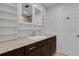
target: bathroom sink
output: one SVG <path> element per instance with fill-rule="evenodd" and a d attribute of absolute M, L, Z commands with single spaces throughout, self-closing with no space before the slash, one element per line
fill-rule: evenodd
<path fill-rule="evenodd" d="M 46 36 L 36 35 L 37 36 L 32 36 L 26 37 L 29 39 L 35 40 L 42 39 L 46 38 Z"/>

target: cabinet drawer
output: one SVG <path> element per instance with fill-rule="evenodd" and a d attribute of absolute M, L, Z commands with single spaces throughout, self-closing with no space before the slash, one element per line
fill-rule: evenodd
<path fill-rule="evenodd" d="M 39 42 L 34 43 L 27 46 L 25 46 L 25 55 L 28 55 L 33 53 L 33 51 L 39 50 L 39 49 L 48 44 L 48 39 L 44 39 L 46 40 L 43 40 Z"/>
<path fill-rule="evenodd" d="M 41 56 L 42 55 L 41 52 L 42 54 L 41 48 L 39 48 L 35 50 L 28 54 L 26 55 L 29 56 Z"/>
<path fill-rule="evenodd" d="M 24 49 L 25 51 L 25 55 L 26 55 L 35 50 L 39 48 L 41 48 L 41 42 L 38 42 L 31 44 L 27 46 L 26 45 Z"/>

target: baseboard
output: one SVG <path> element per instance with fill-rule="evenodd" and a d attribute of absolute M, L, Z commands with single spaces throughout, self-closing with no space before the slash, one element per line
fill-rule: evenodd
<path fill-rule="evenodd" d="M 67 55 L 61 51 L 55 51 L 58 53 L 64 56 L 69 56 Z"/>

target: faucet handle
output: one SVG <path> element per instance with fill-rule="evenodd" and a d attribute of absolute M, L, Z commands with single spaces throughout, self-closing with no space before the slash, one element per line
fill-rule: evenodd
<path fill-rule="evenodd" d="M 36 35 L 36 31 L 34 29 L 32 32 L 32 35 Z"/>
<path fill-rule="evenodd" d="M 35 29 L 34 31 L 33 29 L 32 33 L 36 33 Z"/>

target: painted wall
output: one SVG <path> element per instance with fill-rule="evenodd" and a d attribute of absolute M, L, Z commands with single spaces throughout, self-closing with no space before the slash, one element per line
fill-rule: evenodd
<path fill-rule="evenodd" d="M 75 31 L 79 28 L 75 29 L 76 24 L 74 27 L 73 23 L 74 25 L 74 21 L 76 18 L 79 19 L 78 16 L 79 15 L 75 13 L 78 13 L 79 13 L 79 12 L 78 12 L 79 8 L 77 8 L 78 10 L 75 9 L 76 12 L 74 12 L 73 9 L 77 7 L 79 7 L 79 4 L 75 4 L 71 3 L 70 4 L 66 3 L 68 4 L 60 4 L 56 5 L 48 10 L 46 14 L 46 32 L 48 33 L 57 34 L 57 51 L 61 52 L 67 55 L 79 55 L 79 53 L 77 53 L 78 50 L 74 48 L 78 48 L 74 46 L 76 46 L 75 42 L 76 43 L 79 41 L 77 40 L 77 41 L 73 39 L 77 39 L 75 37 L 75 33 L 76 35 L 78 31 L 77 32 Z M 69 16 L 72 17 L 71 20 L 69 20 L 65 19 Z M 75 14 L 74 16 L 73 11 Z"/>

